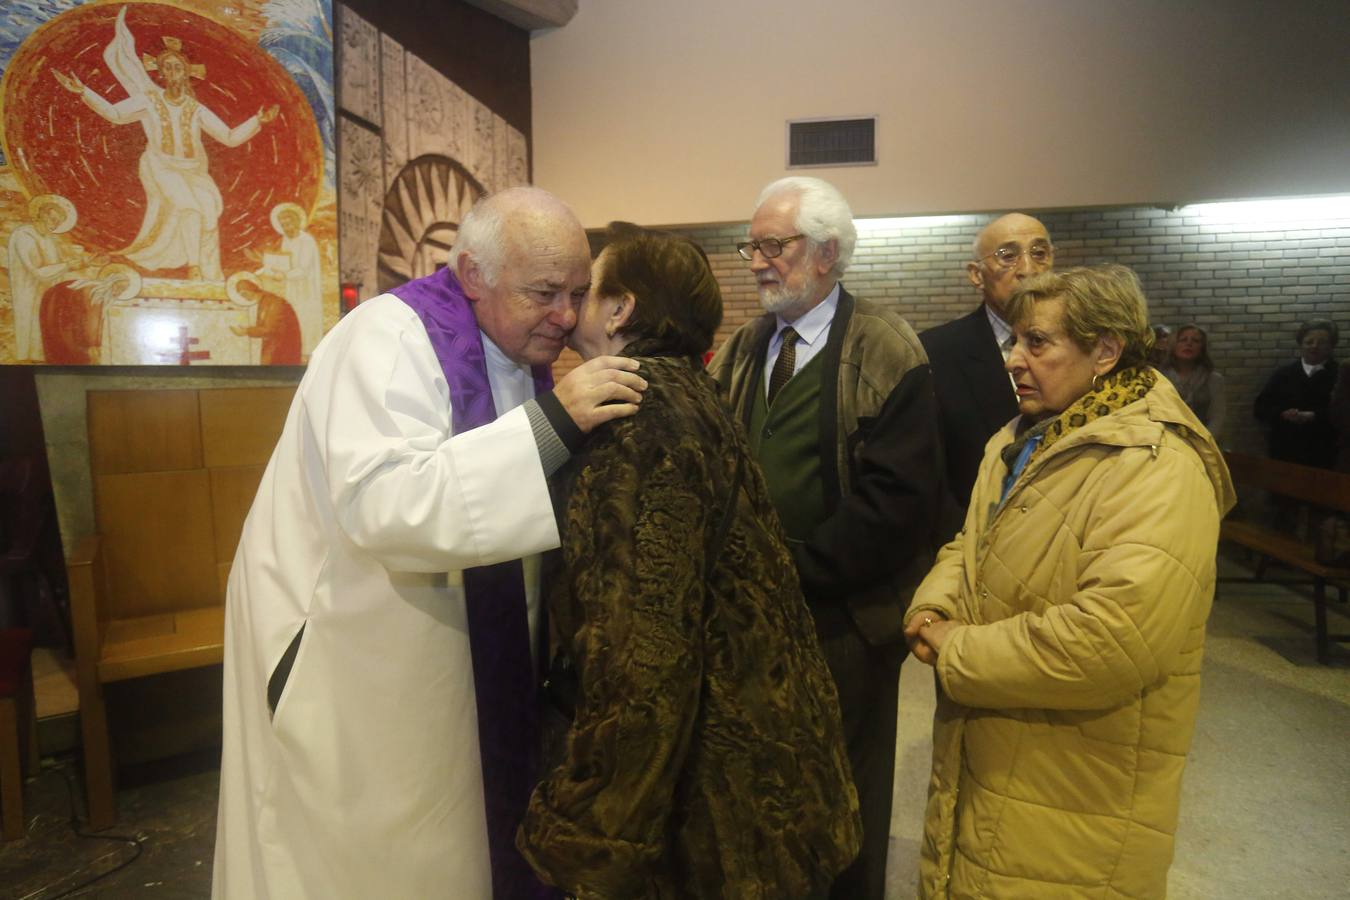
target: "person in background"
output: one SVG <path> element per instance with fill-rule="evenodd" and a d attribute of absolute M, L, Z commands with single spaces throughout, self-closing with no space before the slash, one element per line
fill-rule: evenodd
<path fill-rule="evenodd" d="M 617 355 L 637 359 L 649 383 L 639 414 L 597 430 L 556 476 L 563 568 L 549 590 L 548 607 L 555 651 L 549 684 L 574 672 L 573 710 L 563 750 L 550 760 L 519 832 L 518 847 L 545 881 L 581 898 L 803 898 L 820 896 L 856 854 L 861 838 L 857 799 L 850 778 L 837 699 L 776 513 L 742 430 L 732 421 L 701 361 L 723 316 L 720 290 L 702 250 L 691 241 L 612 224 L 569 344 L 585 359 Z"/>
<path fill-rule="evenodd" d="M 1162 369 L 1170 360 L 1174 336 L 1171 328 L 1164 324 L 1156 324 L 1151 327 L 1154 340 L 1153 346 L 1149 354 L 1149 363 L 1156 368 Z"/>
<path fill-rule="evenodd" d="M 994 897 L 1123 898 L 1163 900 L 1172 856 L 1183 768 L 1194 730 L 1206 620 L 1214 594 L 1219 517 L 1234 504 L 1234 490 L 1219 448 L 1171 385 L 1146 363 L 1151 342 L 1146 303 L 1134 273 L 1122 266 L 1065 269 L 1027 280 L 1009 302 L 1016 341 L 1006 365 L 1017 386 L 1020 415 L 992 438 L 980 468 L 963 531 L 946 546 L 916 593 L 905 622 L 915 658 L 936 668 L 938 695 L 919 890 L 920 898 Z"/>
<path fill-rule="evenodd" d="M 1006 304 L 1015 289 L 1026 279 L 1054 267 L 1054 248 L 1045 225 L 1031 216 L 1016 212 L 997 217 L 979 232 L 972 247 L 973 259 L 966 263 L 967 278 L 981 295 L 981 306 L 965 316 L 923 332 L 920 337 L 929 358 L 941 417 L 948 486 L 959 508 L 949 526 L 949 533 L 960 525 L 988 438 L 1017 414 L 1016 397 L 1004 366 L 1012 344 L 1012 331 L 1006 320 Z"/>
<path fill-rule="evenodd" d="M 1223 376 L 1216 371 L 1208 350 L 1207 331 L 1192 323 L 1181 326 L 1174 335 L 1169 360 L 1161 369 L 1186 403 L 1211 433 L 1217 443 L 1222 444 L 1226 413 L 1226 401 Z"/>
<path fill-rule="evenodd" d="M 895 312 L 853 296 L 840 281 L 852 258 L 857 236 L 849 205 L 836 188 L 818 178 L 790 177 L 769 184 L 759 196 L 746 241 L 737 248 L 755 278 L 764 315 L 740 327 L 722 346 L 708 366 L 744 426 L 783 525 L 839 696 L 851 767 L 862 810 L 864 845 L 857 861 L 836 880 L 830 895 L 837 900 L 882 900 L 884 889 L 893 789 L 899 670 L 906 653 L 902 630 L 903 611 L 941 542 L 939 517 L 944 499 L 944 463 L 932 377 L 923 348 L 907 322 Z"/>
<path fill-rule="evenodd" d="M 1338 328 L 1329 320 L 1315 319 L 1303 323 L 1296 334 L 1299 358 L 1276 369 L 1255 399 L 1254 414 L 1267 428 L 1269 458 L 1313 467 L 1333 468 L 1337 452 L 1336 433 L 1329 416 L 1329 404 L 1338 369 L 1334 354 L 1338 336 Z"/>

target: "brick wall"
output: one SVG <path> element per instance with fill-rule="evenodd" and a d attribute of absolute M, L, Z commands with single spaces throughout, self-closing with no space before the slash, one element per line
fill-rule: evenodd
<path fill-rule="evenodd" d="M 1040 213 L 1056 245 L 1058 267 L 1114 261 L 1134 267 L 1143 281 L 1153 321 L 1175 326 L 1194 320 L 1209 332 L 1211 357 L 1228 380 L 1230 404 L 1227 446 L 1263 453 L 1263 435 L 1250 413 L 1252 400 L 1273 368 L 1294 357 L 1294 334 L 1300 322 L 1312 317 L 1329 318 L 1350 330 L 1350 216 L 1328 221 L 1288 220 L 1275 224 L 1218 218 L 1188 209 L 1120 208 Z M 851 292 L 897 309 L 919 331 L 967 313 L 979 302 L 963 271 L 974 236 L 992 216 L 972 215 L 861 223 L 858 248 L 845 282 Z M 735 254 L 734 243 L 745 239 L 746 223 L 676 229 L 700 242 L 709 255 L 723 291 L 726 313 L 717 343 L 760 311 L 748 265 Z M 561 372 L 574 364 L 570 359 L 559 366 Z"/>

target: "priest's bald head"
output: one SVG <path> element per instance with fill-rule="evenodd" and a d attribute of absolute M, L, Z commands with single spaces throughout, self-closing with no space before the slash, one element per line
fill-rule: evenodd
<path fill-rule="evenodd" d="M 472 303 L 479 327 L 508 358 L 520 365 L 549 365 L 556 359 L 576 321 L 576 305 L 587 293 L 590 276 L 590 255 L 586 234 L 572 210 L 554 195 L 534 187 L 511 188 L 479 201 L 462 222 L 449 262 Z"/>

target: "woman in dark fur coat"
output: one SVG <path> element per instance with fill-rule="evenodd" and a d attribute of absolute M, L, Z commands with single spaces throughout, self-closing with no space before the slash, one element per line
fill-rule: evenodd
<path fill-rule="evenodd" d="M 837 700 L 777 517 L 741 428 L 730 419 L 700 361 L 723 315 L 720 291 L 701 249 L 688 241 L 616 224 L 599 258 L 570 343 L 584 358 L 616 352 L 638 358 L 649 385 L 638 415 L 600 428 L 558 476 L 564 569 L 549 587 L 553 653 L 574 665 L 580 688 L 569 732 L 534 793 L 517 844 L 542 879 L 580 898 L 719 898 L 788 900 L 820 895 L 857 853 L 861 829 L 842 736 Z"/>

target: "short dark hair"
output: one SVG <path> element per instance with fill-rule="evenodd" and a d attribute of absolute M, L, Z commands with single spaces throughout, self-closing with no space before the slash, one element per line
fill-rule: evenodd
<path fill-rule="evenodd" d="M 1324 319 L 1312 319 L 1302 323 L 1297 333 L 1297 343 L 1301 345 L 1308 334 L 1313 331 L 1325 331 L 1329 334 L 1331 346 L 1335 348 L 1338 342 L 1338 328 L 1332 321 Z"/>
<path fill-rule="evenodd" d="M 655 339 L 665 349 L 678 354 L 700 358 L 710 347 L 723 315 L 722 296 L 705 252 L 693 241 L 677 235 L 645 229 L 627 222 L 613 222 L 607 228 L 603 252 L 609 253 L 599 281 L 593 288 L 597 296 L 606 298 L 632 294 L 635 307 L 622 332 L 633 339 Z"/>

